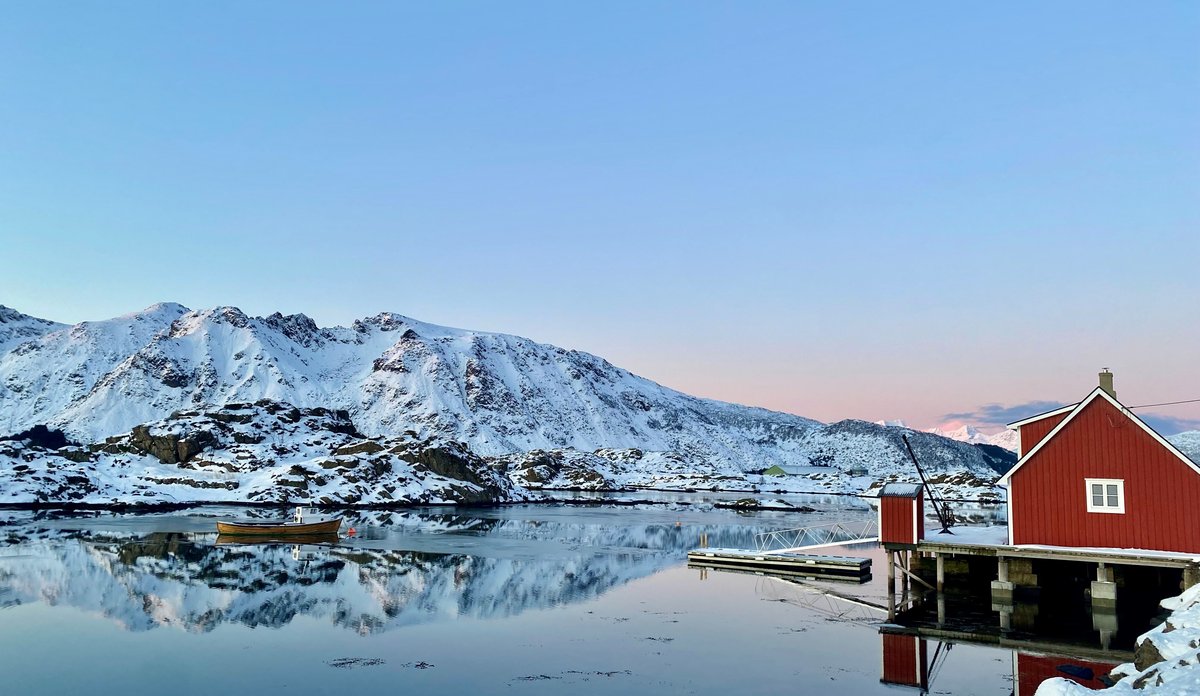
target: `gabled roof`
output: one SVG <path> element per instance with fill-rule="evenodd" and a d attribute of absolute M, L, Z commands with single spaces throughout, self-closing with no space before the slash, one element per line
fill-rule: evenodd
<path fill-rule="evenodd" d="M 1021 426 L 1036 421 L 1063 413 L 1070 411 L 1080 404 L 1072 404 L 1045 412 L 1017 421 L 1007 424 L 1008 429 L 1016 430 Z"/>
<path fill-rule="evenodd" d="M 1043 414 L 1012 424 L 1016 425 L 1070 410 L 1070 414 L 1065 418 L 1033 447 L 1029 452 L 1024 454 L 1012 468 L 998 480 L 997 484 L 1006 485 L 1014 473 L 1022 467 L 1093 401 L 1099 398 L 1109 402 L 1132 421 L 1139 426 L 1165 448 L 1191 468 L 1195 473 L 1200 474 L 1200 467 L 1187 456 L 1101 388 L 1098 387 L 1083 400 L 1075 405 Z"/>
<path fill-rule="evenodd" d="M 878 495 L 880 497 L 896 497 L 915 498 L 921 493 L 923 486 L 919 483 L 904 483 L 892 482 L 884 485 Z"/>

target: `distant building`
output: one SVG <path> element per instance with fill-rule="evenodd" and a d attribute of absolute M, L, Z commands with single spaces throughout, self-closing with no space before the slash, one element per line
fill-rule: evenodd
<path fill-rule="evenodd" d="M 1080 402 L 1012 423 L 1007 427 L 1019 431 L 1019 461 L 998 482 L 1008 488 L 1009 544 L 1142 549 L 1200 554 L 1200 467 L 1117 400 L 1111 371 L 1100 372 L 1100 386 Z"/>

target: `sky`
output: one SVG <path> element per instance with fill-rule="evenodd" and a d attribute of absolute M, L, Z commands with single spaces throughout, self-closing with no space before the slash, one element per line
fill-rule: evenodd
<path fill-rule="evenodd" d="M 917 427 L 968 422 L 991 427 L 1044 405 L 1078 401 L 1094 387 L 1100 367 L 1114 369 L 1119 397 L 1129 405 L 1200 398 L 1200 3 L 1014 2 L 329 3 L 279 2 L 9 4 L 0 27 L 0 304 L 63 322 L 108 318 L 166 300 L 197 308 L 233 304 L 252 314 L 304 312 L 326 326 L 387 310 L 448 326 L 507 332 L 590 352 L 674 389 L 818 418 L 904 419 Z M 1145 410 L 1165 432 L 1200 428 L 1200 403 Z"/>

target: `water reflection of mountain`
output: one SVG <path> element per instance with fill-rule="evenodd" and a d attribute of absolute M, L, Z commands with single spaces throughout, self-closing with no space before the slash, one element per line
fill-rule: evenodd
<path fill-rule="evenodd" d="M 9 530 L 0 552 L 0 607 L 36 602 L 96 612 L 135 632 L 168 625 L 203 632 L 229 622 L 254 627 L 280 627 L 300 616 L 322 619 L 363 634 L 414 624 L 462 617 L 489 618 L 587 600 L 618 586 L 684 560 L 684 552 L 695 545 L 700 532 L 727 545 L 748 545 L 759 528 L 737 525 L 681 528 L 665 524 L 618 526 L 523 520 L 494 520 L 438 516 L 422 519 L 434 533 L 429 548 L 438 549 L 437 535 L 466 533 L 479 547 L 467 553 L 379 548 L 370 539 L 350 546 L 216 545 L 210 535 L 163 533 L 139 535 L 103 530 Z M 490 553 L 493 541 L 501 552 Z"/>

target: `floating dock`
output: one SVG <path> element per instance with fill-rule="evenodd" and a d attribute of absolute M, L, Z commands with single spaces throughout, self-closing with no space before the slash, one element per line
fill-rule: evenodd
<path fill-rule="evenodd" d="M 773 574 L 811 577 L 818 576 L 862 582 L 871 577 L 871 558 L 843 556 L 817 555 L 792 551 L 754 551 L 738 549 L 703 548 L 688 552 L 689 565 L 717 568 L 767 572 Z"/>
<path fill-rule="evenodd" d="M 879 541 L 877 527 L 874 521 L 860 524 L 830 523 L 792 529 L 770 531 L 754 535 L 757 549 L 709 548 L 707 534 L 701 535 L 701 547 L 688 552 L 689 566 L 763 573 L 784 576 L 837 579 L 863 583 L 871 577 L 871 559 L 862 557 L 814 554 L 816 549 Z"/>

